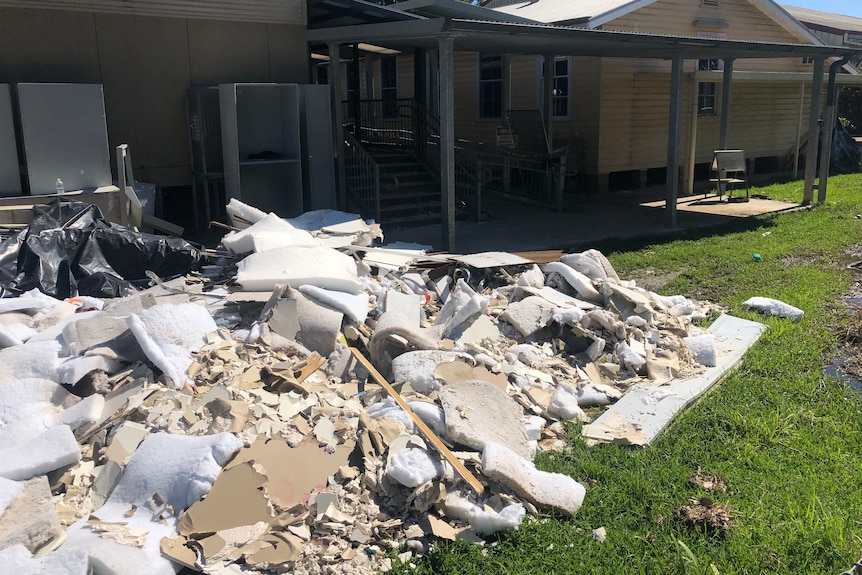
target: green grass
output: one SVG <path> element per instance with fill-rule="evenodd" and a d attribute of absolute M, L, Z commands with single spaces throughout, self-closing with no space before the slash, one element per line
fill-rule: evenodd
<path fill-rule="evenodd" d="M 526 520 L 518 532 L 490 537 L 484 548 L 460 542 L 442 542 L 413 568 L 396 566 L 396 572 L 423 574 L 736 574 L 841 573 L 859 558 L 862 547 L 862 400 L 841 382 L 822 374 L 852 317 L 843 302 L 856 273 L 845 269 L 844 252 L 862 239 L 862 175 L 831 178 L 827 203 L 809 210 L 755 218 L 758 228 L 717 233 L 693 240 L 627 242 L 626 250 L 600 245 L 623 278 L 635 277 L 645 268 L 656 274 L 681 273 L 657 292 L 670 295 L 678 293 L 719 303 L 738 316 L 764 322 L 769 328 L 736 370 L 693 406 L 681 414 L 650 448 L 638 450 L 616 446 L 586 447 L 573 426 L 568 452 L 540 454 L 536 464 L 544 470 L 568 474 L 588 487 L 584 505 L 574 519 L 546 516 Z M 692 530 L 675 519 L 674 510 L 693 497 L 707 496 L 732 508 L 734 517 L 730 530 L 719 533 Z M 806 310 L 800 322 L 759 316 L 740 305 L 753 295 L 774 297 Z M 728 485 L 727 493 L 708 493 L 687 481 L 698 469 L 720 476 Z M 753 190 L 772 198 L 802 201 L 800 181 Z M 591 531 L 602 525 L 608 530 L 606 543 L 592 541 Z M 754 252 L 762 254 L 762 262 L 752 261 Z"/>

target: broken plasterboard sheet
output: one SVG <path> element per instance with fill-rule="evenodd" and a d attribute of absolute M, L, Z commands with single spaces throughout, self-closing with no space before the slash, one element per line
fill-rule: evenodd
<path fill-rule="evenodd" d="M 272 212 L 247 228 L 238 232 L 226 235 L 222 240 L 222 244 L 228 249 L 237 254 L 246 254 L 255 251 L 265 251 L 256 248 L 261 247 L 259 243 L 265 243 L 271 247 L 296 246 L 316 246 L 317 242 L 308 231 L 298 229 Z M 277 244 L 272 245 L 271 240 L 277 237 Z M 263 242 L 256 241 L 265 237 Z"/>
<path fill-rule="evenodd" d="M 618 439 L 609 431 L 619 426 L 613 424 L 615 416 L 621 416 L 642 433 L 642 437 L 638 436 L 639 445 L 649 444 L 672 420 L 677 413 L 694 401 L 720 380 L 723 375 L 740 363 L 744 354 L 759 338 L 766 329 L 762 324 L 722 314 L 710 327 L 709 331 L 715 338 L 718 353 L 715 367 L 710 367 L 696 377 L 688 379 L 674 379 L 668 385 L 661 387 L 661 393 L 657 395 L 654 386 L 632 388 L 593 423 L 584 427 L 582 432 L 585 438 L 598 442 L 612 442 Z"/>
<path fill-rule="evenodd" d="M 336 309 L 347 315 L 350 319 L 358 324 L 363 324 L 368 315 L 369 295 L 365 292 L 354 294 L 321 288 L 316 286 L 308 285 L 302 285 L 297 288 L 300 292 L 317 303 L 326 305 Z"/>
<path fill-rule="evenodd" d="M 481 345 L 484 341 L 489 340 L 493 342 L 498 341 L 501 335 L 498 325 L 487 315 L 482 315 L 477 318 L 467 327 L 457 335 L 456 340 L 461 346 L 469 344 Z M 451 335 L 455 338 L 455 333 Z"/>
<path fill-rule="evenodd" d="M 504 445 L 522 457 L 531 458 L 532 456 L 524 426 L 519 424 L 501 425 L 501 422 L 520 422 L 523 416 L 523 410 L 512 398 L 493 384 L 485 381 L 474 380 L 443 386 L 438 393 L 445 415 L 447 436 L 453 441 L 480 451 L 488 441 L 494 441 Z"/>
<path fill-rule="evenodd" d="M 24 482 L 14 482 L 0 478 L 0 492 L 9 482 L 20 489 L 4 511 L 0 511 L 0 549 L 21 543 L 33 554 L 65 534 L 59 522 L 52 499 L 51 489 L 46 476 L 39 476 Z"/>
<path fill-rule="evenodd" d="M 434 372 L 434 378 L 443 382 L 448 385 L 470 380 L 481 380 L 491 383 L 504 392 L 508 389 L 508 379 L 506 375 L 501 373 L 494 373 L 490 371 L 483 365 L 473 365 L 460 359 L 450 362 L 442 363 L 438 365 Z"/>
<path fill-rule="evenodd" d="M 261 466 L 266 476 L 267 494 L 274 504 L 284 509 L 290 508 L 299 503 L 305 503 L 312 489 L 325 487 L 329 476 L 334 475 L 341 466 L 347 465 L 348 458 L 353 448 L 353 443 L 346 443 L 336 447 L 334 453 L 329 454 L 312 441 L 303 441 L 296 448 L 291 448 L 282 437 L 276 436 L 268 440 L 261 435 L 251 447 L 241 450 L 230 464 L 228 470 L 247 461 L 253 461 Z"/>
<path fill-rule="evenodd" d="M 558 307 L 576 307 L 583 310 L 597 309 L 597 305 L 577 298 L 564 293 L 548 286 L 540 288 L 529 286 L 518 286 L 518 291 L 523 291 L 542 298 Z"/>
<path fill-rule="evenodd" d="M 530 260 L 508 252 L 484 252 L 475 254 L 461 255 L 453 255 L 449 258 L 474 268 L 481 269 L 517 265 L 528 265 L 532 263 Z"/>
<path fill-rule="evenodd" d="M 426 249 L 404 248 L 400 248 L 393 245 L 389 245 L 382 248 L 363 248 L 364 255 L 363 260 L 366 264 L 390 271 L 398 271 L 405 270 L 416 263 L 417 259 L 423 257 L 426 252 Z"/>

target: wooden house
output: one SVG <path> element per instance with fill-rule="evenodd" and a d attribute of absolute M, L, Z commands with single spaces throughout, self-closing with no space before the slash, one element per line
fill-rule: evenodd
<path fill-rule="evenodd" d="M 393 5 L 401 10 L 429 18 L 445 16 L 633 33 L 724 41 L 744 41 L 752 44 L 751 55 L 730 64 L 721 58 L 687 58 L 683 65 L 681 144 L 682 186 L 691 193 L 695 181 L 706 181 L 714 150 L 721 148 L 741 148 L 758 172 L 795 172 L 800 164 L 800 149 L 808 136 L 814 59 L 806 56 L 756 58 L 757 43 L 821 46 L 825 44 L 773 0 L 493 0 L 481 7 L 445 0 L 410 0 Z M 671 60 L 643 57 L 551 55 L 553 122 L 544 128 L 551 133 L 550 149 L 566 149 L 569 176 L 578 173 L 579 190 L 594 191 L 634 188 L 666 182 Z M 538 110 L 534 117 L 543 116 L 543 55 L 461 52 L 454 54 L 454 122 L 457 139 L 494 144 L 502 126 L 506 128 L 508 111 Z M 368 99 L 416 97 L 414 52 L 366 54 L 357 70 L 359 92 Z M 732 97 L 724 97 L 724 69 L 732 71 Z M 542 147 L 535 137 L 521 137 L 518 144 L 527 149 Z M 725 141 L 721 138 L 722 118 L 726 111 L 730 118 Z M 861 78 L 842 74 L 838 82 L 856 82 Z M 527 126 L 511 126 L 525 135 Z M 341 94 L 348 98 L 349 81 Z"/>

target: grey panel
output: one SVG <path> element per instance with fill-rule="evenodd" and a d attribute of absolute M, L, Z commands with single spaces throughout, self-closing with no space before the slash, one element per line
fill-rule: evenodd
<path fill-rule="evenodd" d="M 17 88 L 22 132 L 31 195 L 54 193 L 56 180 L 61 178 L 67 191 L 90 189 L 111 185 L 112 181 L 110 168 L 104 102 L 102 86 L 97 84 L 18 84 Z"/>
<path fill-rule="evenodd" d="M 10 92 L 10 86 L 6 84 L 0 84 L 0 197 L 21 195 L 21 185 L 11 103 Z"/>
<path fill-rule="evenodd" d="M 336 209 L 336 192 L 331 111 L 329 87 L 325 85 L 301 85 L 302 140 L 303 144 L 303 168 L 304 204 L 305 210 Z"/>

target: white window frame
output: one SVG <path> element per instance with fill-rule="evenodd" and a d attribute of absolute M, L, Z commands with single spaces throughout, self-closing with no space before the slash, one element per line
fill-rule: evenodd
<path fill-rule="evenodd" d="M 572 58 L 569 56 L 555 56 L 554 78 L 555 86 L 557 78 L 563 77 L 556 74 L 556 63 L 560 61 L 566 61 L 567 66 L 566 83 L 566 93 L 565 97 L 566 105 L 566 115 L 561 115 L 556 114 L 556 102 L 558 98 L 555 93 L 553 100 L 555 111 L 553 118 L 556 120 L 567 120 L 571 118 L 572 100 Z M 540 54 L 537 58 L 537 85 L 536 98 L 537 104 L 536 108 L 542 111 L 544 106 L 544 94 L 543 90 L 544 80 L 544 57 Z"/>

